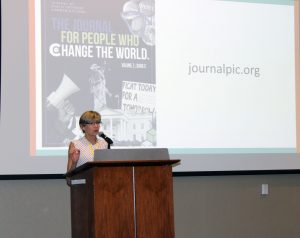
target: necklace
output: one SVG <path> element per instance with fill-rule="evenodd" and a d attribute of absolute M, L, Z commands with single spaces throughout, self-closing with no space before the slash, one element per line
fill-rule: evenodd
<path fill-rule="evenodd" d="M 92 144 L 90 142 L 89 144 L 89 148 L 92 155 L 94 158 L 94 150 L 95 150 Z M 94 146 L 95 146 L 98 144 L 96 143 Z"/>

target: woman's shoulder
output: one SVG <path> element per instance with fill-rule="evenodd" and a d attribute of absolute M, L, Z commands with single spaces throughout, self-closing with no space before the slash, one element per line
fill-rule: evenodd
<path fill-rule="evenodd" d="M 81 146 L 85 144 L 84 141 L 84 137 L 80 137 L 82 138 L 72 140 L 70 143 L 71 143 L 76 147 L 80 146 L 81 144 Z"/>

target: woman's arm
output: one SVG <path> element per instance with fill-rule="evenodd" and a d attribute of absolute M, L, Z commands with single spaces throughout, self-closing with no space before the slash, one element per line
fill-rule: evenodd
<path fill-rule="evenodd" d="M 67 172 L 73 169 L 75 169 L 78 161 L 79 160 L 80 150 L 77 149 L 72 142 L 71 142 L 69 146 L 68 155 Z M 66 178 L 67 185 L 71 186 L 71 182 L 69 177 Z"/>
<path fill-rule="evenodd" d="M 79 159 L 80 154 L 80 150 L 77 149 L 72 142 L 71 142 L 69 146 L 68 155 L 68 161 L 67 168 L 67 172 L 75 168 L 76 168 L 77 163 Z"/>

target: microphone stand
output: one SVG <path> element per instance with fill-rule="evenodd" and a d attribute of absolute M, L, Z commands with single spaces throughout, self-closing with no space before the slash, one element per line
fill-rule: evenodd
<path fill-rule="evenodd" d="M 97 135 L 104 139 L 107 143 L 108 145 L 108 149 L 110 149 L 111 145 L 112 143 L 113 145 L 113 141 L 102 132 L 101 132 Z"/>

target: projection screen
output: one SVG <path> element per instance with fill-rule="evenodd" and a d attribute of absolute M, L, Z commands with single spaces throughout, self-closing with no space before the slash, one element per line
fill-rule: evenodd
<path fill-rule="evenodd" d="M 101 130 L 115 142 L 111 149 L 128 148 L 168 148 L 171 159 L 180 159 L 181 163 L 174 168 L 174 172 L 293 170 L 300 170 L 299 113 L 300 92 L 299 75 L 299 1 L 271 1 L 190 0 L 186 1 L 172 0 L 157 1 L 153 0 L 37 0 L 20 1 L 3 0 L 1 4 L 2 53 L 0 142 L 1 148 L 0 165 L 0 175 L 63 174 L 66 170 L 68 143 L 83 136 L 78 123 L 81 114 L 88 110 L 97 110 L 102 116 Z"/>

